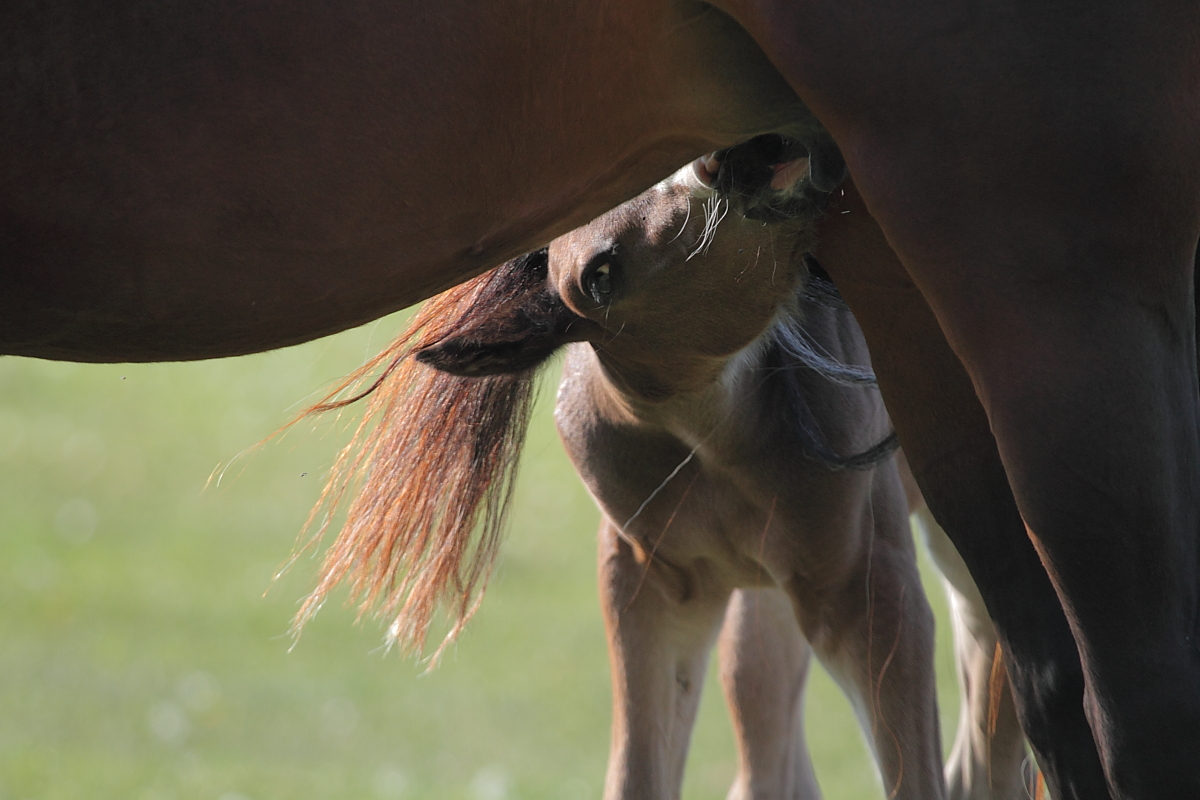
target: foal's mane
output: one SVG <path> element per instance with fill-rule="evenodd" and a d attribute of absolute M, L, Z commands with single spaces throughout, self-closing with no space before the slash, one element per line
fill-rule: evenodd
<path fill-rule="evenodd" d="M 432 660 L 454 639 L 477 609 L 498 551 L 532 404 L 536 370 L 474 378 L 454 376 L 417 363 L 412 354 L 442 340 L 515 298 L 529 279 L 525 256 L 426 301 L 405 331 L 389 347 L 354 372 L 296 420 L 367 400 L 366 411 L 350 442 L 340 451 L 319 501 L 310 514 L 305 530 L 313 532 L 305 548 L 315 546 L 330 526 L 348 491 L 353 495 L 342 529 L 324 556 L 315 590 L 306 598 L 293 621 L 293 634 L 315 615 L 333 587 L 345 579 L 361 617 L 373 611 L 376 617 L 390 618 L 386 642 L 420 653 L 438 605 L 445 600 L 453 614 L 453 625 Z"/>
<path fill-rule="evenodd" d="M 807 312 L 817 305 L 849 313 L 836 286 L 814 257 L 805 256 L 806 274 L 795 295 L 782 305 L 776 320 L 764 340 L 763 363 L 768 377 L 764 386 L 776 393 L 783 408 L 787 409 L 786 418 L 802 444 L 803 454 L 832 470 L 862 470 L 871 469 L 890 456 L 900 445 L 894 431 L 861 452 L 843 456 L 831 451 L 809 400 L 811 385 L 802 374 L 808 370 L 829 384 L 843 387 L 877 389 L 876 377 L 870 367 L 843 363 L 825 351 L 808 333 L 804 324 Z"/>

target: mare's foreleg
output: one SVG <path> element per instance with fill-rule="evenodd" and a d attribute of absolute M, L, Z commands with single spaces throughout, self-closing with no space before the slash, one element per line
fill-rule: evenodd
<path fill-rule="evenodd" d="M 1195 239 L 1184 243 L 1166 235 L 1139 253 L 1073 253 L 1068 264 L 1039 265 L 1030 254 L 1031 269 L 1012 272 L 1008 264 L 987 276 L 988 291 L 1003 274 L 1003 296 L 1023 298 L 1019 304 L 1001 304 L 980 324 L 974 301 L 957 295 L 942 299 L 937 313 L 956 342 L 984 404 L 1026 527 L 1066 612 L 1084 669 L 1083 703 L 1113 795 L 1120 798 L 1190 798 L 1200 796 L 1200 652 L 1198 648 L 1198 532 L 1200 528 L 1200 446 L 1190 272 Z M 983 279 L 963 291 L 972 295 L 982 290 Z"/>
<path fill-rule="evenodd" d="M 727 800 L 818 800 L 820 796 L 804 736 L 804 691 L 812 652 L 797 623 L 790 598 L 775 587 L 735 590 L 726 613 L 719 642 L 721 676 L 739 750 L 739 769 Z"/>
<path fill-rule="evenodd" d="M 1196 647 L 1200 602 L 1200 423 L 1191 274 L 1200 224 L 1195 166 L 1165 162 L 1171 142 L 1161 142 L 1162 154 L 1107 138 L 1112 131 L 1098 121 L 1089 148 L 1059 150 L 1063 182 L 1000 198 L 973 196 L 956 186 L 960 200 L 936 226 L 925 224 L 933 207 L 945 212 L 944 188 L 906 186 L 903 211 L 889 184 L 880 199 L 891 223 L 888 232 L 964 365 L 984 409 L 1026 533 L 1063 610 L 1083 669 L 1082 703 L 1112 796 L 1123 799 L 1200 798 L 1200 649 Z M 1140 178 L 1134 187 L 1110 197 L 1077 190 L 1075 169 L 1093 171 L 1084 179 L 1096 180 L 1097 163 L 1079 164 L 1079 154 L 1096 150 L 1112 154 L 1106 169 Z M 972 535 L 965 542 L 949 531 L 974 571 L 970 548 L 992 548 Z M 1060 742 L 1038 750 L 1071 769 Z M 1020 606 L 1026 599 L 1017 595 L 1005 605 Z M 1005 610 L 990 606 L 997 623 Z"/>
<path fill-rule="evenodd" d="M 926 508 L 920 508 L 914 515 L 933 561 L 942 574 L 951 609 L 960 700 L 960 715 L 954 743 L 946 765 L 947 790 L 950 800 L 1027 800 L 1025 742 L 999 646 L 999 638 L 978 589 L 953 544 Z"/>
<path fill-rule="evenodd" d="M 600 528 L 599 584 L 608 640 L 613 686 L 613 718 L 604 800 L 679 800 L 687 751 L 701 693 L 708 658 L 729 597 L 729 589 L 710 588 L 680 568 L 654 558 L 645 559 L 635 547 L 619 537 L 615 526 L 605 519 Z"/>

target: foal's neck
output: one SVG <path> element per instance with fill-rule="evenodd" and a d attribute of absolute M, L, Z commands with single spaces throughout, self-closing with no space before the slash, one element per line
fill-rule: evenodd
<path fill-rule="evenodd" d="M 666 432 L 694 446 L 717 439 L 745 438 L 738 429 L 760 415 L 754 412 L 768 400 L 762 389 L 775 378 L 768 369 L 767 359 L 777 345 L 779 327 L 799 324 L 799 306 L 789 298 L 760 335 L 740 349 L 725 357 L 705 356 L 685 349 L 672 353 L 654 352 L 652 361 L 632 350 L 578 344 L 590 395 L 599 413 L 614 420 Z"/>
<path fill-rule="evenodd" d="M 697 360 L 693 354 L 680 354 L 673 359 L 658 355 L 657 370 L 670 374 L 680 362 L 697 375 L 705 368 L 707 379 L 686 389 L 651 396 L 646 393 L 648 365 L 622 356 L 628 353 L 594 349 L 583 343 L 569 361 L 577 379 L 585 382 L 592 412 L 621 427 L 640 428 L 649 436 L 670 435 L 707 462 L 757 473 L 772 464 L 793 463 L 801 453 L 828 464 L 871 447 L 887 435 L 890 427 L 876 392 L 860 382 L 870 379 L 869 361 L 861 335 L 849 311 L 805 300 L 798 295 L 781 305 L 765 331 L 740 350 L 722 359 Z M 803 342 L 810 352 L 799 352 L 797 341 Z"/>

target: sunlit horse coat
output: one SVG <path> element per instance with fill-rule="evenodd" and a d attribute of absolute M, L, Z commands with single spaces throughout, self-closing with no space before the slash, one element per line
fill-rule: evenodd
<path fill-rule="evenodd" d="M 1156 800 L 1200 797 L 1200 395 L 1197 388 L 1193 270 L 1200 228 L 1200 65 L 1196 45 L 1200 7 L 1194 0 L 711 0 L 467 0 L 265 4 L 228 0 L 3 4 L 0 17 L 0 353 L 94 361 L 210 358 L 285 346 L 369 320 L 450 286 L 584 223 L 702 154 L 768 131 L 794 135 L 816 159 L 824 187 L 848 167 L 846 195 L 821 225 L 822 261 L 861 323 L 891 417 L 926 499 L 966 560 L 997 625 L 1025 729 L 1056 797 Z"/>
<path fill-rule="evenodd" d="M 378 424 L 365 452 L 372 453 L 366 488 L 360 492 L 309 607 L 317 606 L 332 581 L 349 574 L 369 607 L 377 594 L 394 617 L 393 636 L 420 640 L 438 591 L 448 592 L 463 616 L 474 608 L 472 588 L 492 556 L 502 510 L 487 505 L 482 545 L 472 560 L 466 545 L 479 503 L 505 498 L 504 473 L 515 464 L 533 369 L 568 344 L 556 415 L 563 442 L 605 515 L 600 534 L 601 590 L 614 676 L 614 723 L 606 799 L 676 799 L 709 651 L 723 622 L 722 675 L 736 722 L 741 767 L 731 798 L 794 799 L 819 797 L 804 739 L 801 707 L 811 645 L 847 693 L 878 758 L 888 797 L 931 798 L 943 796 L 931 658 L 932 622 L 916 572 L 905 497 L 889 447 L 889 424 L 866 369 L 866 352 L 856 325 L 826 281 L 806 276 L 812 226 L 799 194 L 800 219 L 773 226 L 725 214 L 728 205 L 689 167 L 653 190 L 423 309 L 415 327 L 391 350 L 454 374 L 448 377 L 398 360 L 373 387 Z M 948 772 L 953 798 L 1020 800 L 1024 752 L 990 620 L 952 546 L 933 525 L 934 553 L 955 584 L 964 698 L 963 722 Z"/>

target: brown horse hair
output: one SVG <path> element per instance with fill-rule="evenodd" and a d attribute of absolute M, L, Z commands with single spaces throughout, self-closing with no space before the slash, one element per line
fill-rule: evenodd
<path fill-rule="evenodd" d="M 497 306 L 521 301 L 520 293 L 530 285 L 528 257 L 521 257 L 426 301 L 404 332 L 389 347 L 363 365 L 291 423 L 367 399 L 366 410 L 349 443 L 339 452 L 320 498 L 310 514 L 303 531 L 312 533 L 297 554 L 319 543 L 349 491 L 353 494 L 342 529 L 325 554 L 316 585 L 293 619 L 292 632 L 297 636 L 339 582 L 347 581 L 350 595 L 346 603 L 358 605 L 359 620 L 368 613 L 390 619 L 385 642 L 420 655 L 435 613 L 444 602 L 454 621 L 431 662 L 454 640 L 477 609 L 498 552 L 534 396 L 536 369 L 483 377 L 459 377 L 419 364 L 412 355 L 493 314 Z"/>

